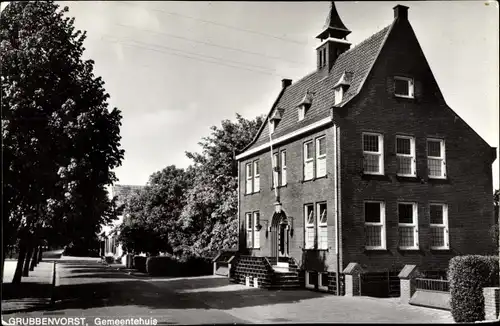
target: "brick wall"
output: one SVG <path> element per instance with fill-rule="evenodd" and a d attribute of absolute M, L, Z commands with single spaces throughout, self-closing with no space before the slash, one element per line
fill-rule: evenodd
<path fill-rule="evenodd" d="M 422 269 L 446 269 L 451 256 L 465 254 L 485 254 L 493 252 L 494 246 L 488 231 L 493 222 L 491 155 L 490 147 L 446 105 L 412 30 L 408 23 L 401 21 L 395 25 L 363 89 L 355 100 L 346 107 L 338 110 L 341 131 L 342 201 L 343 263 L 357 262 L 369 270 L 401 269 L 405 264 L 415 264 Z M 386 205 L 386 227 L 387 251 L 366 251 L 365 243 L 363 206 L 365 200 L 384 200 Z M 398 226 L 397 201 L 418 202 L 418 218 L 420 251 L 402 251 L 398 249 Z M 380 177 L 362 176 L 362 135 L 364 131 L 381 132 L 384 138 L 384 153 L 385 175 Z M 430 250 L 429 202 L 447 203 L 448 209 L 450 250 L 442 251 Z M 416 150 L 417 178 L 412 179 L 396 177 L 395 139 L 396 134 L 414 136 L 416 140 Z M 446 145 L 447 180 L 427 180 L 426 137 L 444 137 Z M 414 77 L 415 83 L 415 99 L 403 99 L 394 97 L 393 75 Z"/>
<path fill-rule="evenodd" d="M 313 132 L 300 138 L 273 148 L 274 153 L 285 149 L 287 153 L 287 186 L 279 188 L 281 201 L 283 205 L 283 209 L 289 218 L 293 218 L 293 237 L 289 237 L 290 256 L 294 258 L 302 269 L 321 271 L 336 271 L 335 240 L 335 223 L 334 216 L 335 208 L 333 184 L 333 152 L 334 148 L 333 135 L 333 127 L 328 127 Z M 240 249 L 256 256 L 271 256 L 271 232 L 265 238 L 266 226 L 264 221 L 268 220 L 270 226 L 274 210 L 275 194 L 272 188 L 271 158 L 269 150 L 258 155 L 240 161 L 240 224 Z M 328 228 L 328 250 L 304 250 L 304 225 L 303 208 L 304 204 L 323 202 L 327 202 Z M 326 134 L 327 160 L 327 177 L 303 182 L 303 146 L 304 142 L 315 139 Z M 260 216 L 262 228 L 260 232 L 260 249 L 246 250 L 245 213 L 260 210 Z M 259 158 L 260 172 L 260 193 L 245 195 L 245 164 Z"/>

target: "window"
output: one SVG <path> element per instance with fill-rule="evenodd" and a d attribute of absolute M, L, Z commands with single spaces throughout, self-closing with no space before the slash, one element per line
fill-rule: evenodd
<path fill-rule="evenodd" d="M 398 203 L 399 227 L 399 249 L 418 249 L 419 245 L 418 240 L 418 228 L 417 207 L 416 203 Z"/>
<path fill-rule="evenodd" d="M 286 151 L 282 150 L 284 151 L 281 151 L 281 185 L 283 186 L 287 184 L 287 180 L 286 161 Z"/>
<path fill-rule="evenodd" d="M 400 77 L 395 77 L 394 80 L 394 86 L 395 90 L 394 91 L 395 95 L 399 97 L 412 98 L 414 97 L 414 87 L 413 80 L 412 78 Z"/>
<path fill-rule="evenodd" d="M 247 236 L 246 241 L 247 239 L 247 248 L 252 248 L 253 246 L 253 237 L 252 218 L 252 213 L 247 213 L 245 214 L 246 220 L 246 224 Z"/>
<path fill-rule="evenodd" d="M 269 123 L 269 127 L 270 133 L 274 133 L 277 123 L 277 121 L 275 120 L 271 120 Z"/>
<path fill-rule="evenodd" d="M 253 182 L 252 169 L 252 165 L 253 164 L 249 163 L 247 164 L 246 165 L 246 194 L 251 194 L 253 189 Z"/>
<path fill-rule="evenodd" d="M 254 212 L 253 215 L 253 227 L 254 225 L 253 234 L 253 248 L 260 248 L 260 230 L 257 229 L 260 224 L 260 213 L 258 212 Z"/>
<path fill-rule="evenodd" d="M 336 105 L 340 103 L 342 101 L 343 97 L 343 90 L 342 86 L 338 86 L 340 87 L 335 88 L 334 99 L 335 100 L 334 104 Z"/>
<path fill-rule="evenodd" d="M 327 204 L 325 203 L 319 203 L 317 204 L 318 228 L 318 249 L 326 249 L 328 248 L 327 215 Z"/>
<path fill-rule="evenodd" d="M 447 205 L 443 204 L 430 204 L 430 219 L 431 241 L 431 249 L 449 249 L 449 239 L 448 216 L 448 209 Z"/>
<path fill-rule="evenodd" d="M 304 119 L 305 115 L 305 107 L 306 106 L 302 105 L 298 108 L 298 120 L 300 121 Z"/>
<path fill-rule="evenodd" d="M 363 133 L 363 154 L 364 158 L 363 163 L 363 169 L 365 174 L 384 174 L 383 159 L 383 138 L 381 134 L 369 133 Z"/>
<path fill-rule="evenodd" d="M 402 176 L 416 176 L 415 146 L 415 140 L 413 137 L 401 136 L 396 136 L 396 145 L 397 167 L 397 175 Z"/>
<path fill-rule="evenodd" d="M 326 176 L 326 137 L 322 137 L 317 139 L 316 140 L 316 176 L 317 178 L 321 177 Z"/>
<path fill-rule="evenodd" d="M 314 249 L 315 245 L 315 236 L 314 215 L 314 205 L 312 204 L 308 204 L 304 206 L 305 231 L 305 249 Z"/>
<path fill-rule="evenodd" d="M 254 161 L 253 166 L 253 192 L 259 192 L 260 190 L 260 180 L 259 165 L 259 161 L 257 160 L 258 161 Z"/>
<path fill-rule="evenodd" d="M 278 153 L 274 153 L 272 157 L 272 188 L 279 186 L 279 166 L 278 161 L 279 163 L 279 158 Z"/>
<path fill-rule="evenodd" d="M 314 175 L 314 154 L 313 143 L 314 142 L 310 141 L 304 144 L 304 180 L 309 180 L 313 179 Z"/>
<path fill-rule="evenodd" d="M 440 139 L 427 139 L 427 150 L 428 174 L 430 178 L 446 178 L 446 174 L 445 149 L 445 145 L 444 140 Z"/>
<path fill-rule="evenodd" d="M 318 273 L 318 289 L 325 291 L 328 291 L 328 273 Z"/>
<path fill-rule="evenodd" d="M 364 203 L 364 207 L 366 244 L 365 243 L 366 249 L 386 249 L 385 219 L 385 202 L 379 202 L 371 201 Z"/>

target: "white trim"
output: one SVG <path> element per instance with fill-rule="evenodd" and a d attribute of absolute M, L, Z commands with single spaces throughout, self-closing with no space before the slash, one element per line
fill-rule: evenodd
<path fill-rule="evenodd" d="M 430 206 L 437 206 L 442 207 L 443 220 L 443 224 L 435 224 L 431 223 L 432 221 L 429 222 L 430 228 L 434 228 L 438 227 L 444 229 L 444 246 L 433 246 L 431 245 L 431 249 L 436 250 L 447 250 L 450 248 L 449 243 L 449 233 L 448 212 L 448 206 L 447 204 L 437 203 L 430 203 L 429 206 L 429 219 L 430 217 Z M 432 237 L 431 239 L 431 243 L 432 245 Z M 432 236 L 432 231 L 431 233 L 431 238 Z"/>
<path fill-rule="evenodd" d="M 419 243 L 418 220 L 418 204 L 415 202 L 397 202 L 398 208 L 398 240 L 400 235 L 399 227 L 413 227 L 413 233 L 414 241 L 413 246 L 402 246 L 398 244 L 399 249 L 408 250 L 418 250 L 419 248 Z M 399 220 L 399 205 L 412 205 L 412 223 L 400 223 Z"/>
<path fill-rule="evenodd" d="M 328 285 L 323 285 L 322 282 L 322 274 L 329 274 L 327 273 L 321 273 L 319 272 L 317 273 L 318 277 L 317 276 L 318 284 L 318 289 L 324 291 L 328 291 Z"/>
<path fill-rule="evenodd" d="M 303 209 L 304 223 L 304 248 L 307 249 L 316 249 L 316 235 L 315 220 L 314 222 L 315 217 L 314 212 L 315 208 L 314 204 L 310 203 L 312 204 L 305 204 Z M 313 243 L 308 242 L 308 230 L 312 230 L 314 236 L 312 242 Z M 309 217 L 312 213 L 312 223 L 309 223 Z M 310 206 L 311 210 L 309 212 L 308 209 Z"/>
<path fill-rule="evenodd" d="M 280 160 L 281 158 L 280 165 L 280 182 L 281 186 L 283 186 L 287 184 L 287 175 L 286 156 L 286 150 L 282 150 L 280 153 Z"/>
<path fill-rule="evenodd" d="M 446 150 L 445 141 L 444 139 L 434 138 L 427 138 L 426 142 L 427 164 L 428 177 L 432 179 L 445 179 L 447 178 L 446 167 Z M 441 161 L 441 166 L 442 172 L 441 176 L 431 176 L 430 173 L 429 165 L 428 160 L 430 159 L 440 159 Z M 428 145 L 429 141 L 436 142 L 440 142 L 441 157 L 440 155 L 440 157 L 430 156 L 429 157 L 428 150 Z"/>
<path fill-rule="evenodd" d="M 268 142 L 246 151 L 236 156 L 236 161 L 246 157 L 268 148 L 271 145 L 277 145 L 283 142 L 319 127 L 323 126 L 333 121 L 332 116 L 322 119 L 302 128 L 272 140 L 272 141 Z"/>
<path fill-rule="evenodd" d="M 321 250 L 325 250 L 328 249 L 328 210 L 327 201 L 323 202 L 316 203 L 316 225 L 317 231 L 316 229 L 317 234 L 316 238 L 318 239 L 317 242 L 317 249 Z M 322 245 L 321 247 L 321 232 L 322 230 L 326 230 L 326 242 L 323 247 Z M 321 222 L 322 214 L 321 216 L 321 211 L 320 209 L 321 205 L 325 205 L 325 209 L 324 213 L 326 217 L 326 222 L 324 223 Z"/>
<path fill-rule="evenodd" d="M 352 45 L 352 43 L 346 40 L 330 37 L 329 37 L 322 42 L 324 43 L 320 43 L 322 44 L 315 49 L 318 49 L 324 45 L 325 44 L 329 42 L 343 43 L 344 44 Z"/>
<path fill-rule="evenodd" d="M 315 142 L 316 147 L 315 154 L 316 154 L 315 163 L 315 177 L 318 178 L 323 177 L 327 175 L 327 170 L 326 157 L 327 155 L 326 150 L 327 152 L 326 136 L 323 136 L 316 138 L 316 144 Z M 325 150 L 324 154 L 320 155 L 320 141 L 323 140 L 324 138 L 324 150 Z M 319 166 L 321 162 L 322 161 L 323 166 L 324 164 L 324 174 L 320 175 L 319 174 Z"/>
<path fill-rule="evenodd" d="M 315 289 L 315 285 L 310 285 L 309 280 L 309 273 L 310 273 L 309 271 L 305 271 L 305 287 L 309 289 Z"/>
<path fill-rule="evenodd" d="M 395 76 L 394 79 L 394 95 L 397 97 L 413 99 L 414 97 L 414 82 L 413 78 L 400 76 Z M 402 81 L 406 81 L 408 84 L 408 95 L 401 94 L 397 94 L 396 91 L 395 86 L 396 80 Z"/>
<path fill-rule="evenodd" d="M 407 176 L 412 177 L 416 176 L 416 168 L 415 141 L 415 137 L 409 136 L 400 135 L 396 135 L 396 147 L 395 151 L 396 153 L 396 157 L 407 157 L 411 158 L 411 173 L 409 174 L 405 174 L 397 172 L 398 177 L 399 176 Z M 409 139 L 410 141 L 410 154 L 402 154 L 397 152 L 397 143 L 398 139 Z M 399 172 L 399 161 L 397 161 L 397 169 Z"/>
<path fill-rule="evenodd" d="M 362 143 L 363 165 L 363 174 L 378 175 L 384 175 L 384 139 L 383 134 L 379 133 L 367 132 L 362 132 Z M 379 171 L 377 172 L 365 171 L 364 167 L 365 153 L 369 154 L 370 155 L 378 155 L 379 157 Z M 377 136 L 378 138 L 378 152 L 366 151 L 365 152 L 364 146 L 364 137 L 365 135 L 372 136 Z"/>
<path fill-rule="evenodd" d="M 367 250 L 379 249 L 384 250 L 386 249 L 386 212 L 385 202 L 381 201 L 366 200 L 368 201 L 364 201 L 363 205 L 364 215 L 364 221 L 365 219 L 364 225 L 373 226 L 381 226 L 381 246 L 372 246 L 364 245 Z M 380 222 L 366 222 L 366 203 L 377 203 L 381 206 L 379 206 L 380 214 Z M 366 234 L 365 236 L 365 241 L 366 239 Z"/>

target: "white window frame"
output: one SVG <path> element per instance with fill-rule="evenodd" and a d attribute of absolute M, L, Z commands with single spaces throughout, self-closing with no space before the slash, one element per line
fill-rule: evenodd
<path fill-rule="evenodd" d="M 250 163 L 246 163 L 245 168 L 246 180 L 245 189 L 245 193 L 247 194 L 251 194 L 253 191 L 253 175 L 252 170 L 253 164 L 251 161 Z"/>
<path fill-rule="evenodd" d="M 314 204 L 305 204 L 303 209 L 304 211 L 303 216 L 304 214 L 304 248 L 307 249 L 315 249 L 316 247 L 316 231 L 314 219 Z M 308 230 L 313 233 L 313 239 L 312 243 L 308 243 Z M 312 223 L 308 223 L 308 218 L 310 214 L 313 214 L 312 221 Z M 310 206 L 311 210 L 309 212 L 308 209 Z"/>
<path fill-rule="evenodd" d="M 305 271 L 305 284 L 306 288 L 311 289 L 315 289 L 315 285 L 313 284 L 311 285 L 309 281 L 310 281 L 310 273 L 316 273 L 318 275 L 320 274 L 313 271 Z M 318 283 L 319 285 L 319 282 Z"/>
<path fill-rule="evenodd" d="M 316 213 L 317 221 L 317 240 L 318 238 L 317 245 L 317 249 L 324 250 L 328 249 L 328 207 L 326 202 L 321 202 L 316 204 L 316 209 L 317 215 Z M 324 204 L 325 205 L 325 209 L 324 213 L 325 213 L 327 219 L 325 223 L 321 223 L 321 213 L 320 206 Z M 326 243 L 322 243 L 320 240 L 322 230 L 326 230 Z"/>
<path fill-rule="evenodd" d="M 384 175 L 384 142 L 383 135 L 379 133 L 366 132 L 362 132 L 362 140 L 363 162 L 363 174 L 378 175 Z M 377 172 L 366 171 L 364 167 L 365 155 L 365 154 L 370 155 L 378 155 L 379 157 L 379 171 Z M 378 138 L 378 152 L 366 151 L 365 152 L 364 145 L 364 137 L 365 135 L 372 136 L 377 136 Z"/>
<path fill-rule="evenodd" d="M 279 163 L 279 154 L 278 152 L 274 152 L 272 156 L 272 174 L 271 172 L 272 178 L 272 187 L 273 189 L 278 186 L 279 188 L 279 169 L 278 171 Z"/>
<path fill-rule="evenodd" d="M 300 105 L 298 109 L 298 121 L 302 121 L 305 117 L 305 112 L 306 110 L 304 105 Z"/>
<path fill-rule="evenodd" d="M 318 281 L 318 289 L 322 291 L 328 291 L 328 283 L 327 285 L 323 285 L 322 280 L 322 276 L 323 274 L 327 274 L 329 273 L 321 272 L 323 273 L 319 272 L 317 273 Z"/>
<path fill-rule="evenodd" d="M 280 164 L 281 172 L 281 186 L 283 186 L 287 184 L 287 176 L 286 157 L 286 150 L 282 150 L 281 153 L 281 160 Z"/>
<path fill-rule="evenodd" d="M 260 171 L 259 160 L 255 160 L 253 163 L 253 193 L 260 192 Z M 257 170 L 258 172 L 258 173 L 256 172 Z"/>
<path fill-rule="evenodd" d="M 433 246 L 431 245 L 431 249 L 436 250 L 447 250 L 450 248 L 449 243 L 449 233 L 448 210 L 448 206 L 447 204 L 437 203 L 430 203 L 429 206 L 429 212 L 430 228 L 439 228 L 443 229 L 444 237 L 444 245 L 442 246 Z M 433 224 L 430 218 L 430 206 L 437 206 L 442 207 L 443 211 L 443 223 L 441 224 Z M 432 236 L 432 231 L 431 233 L 431 238 Z M 431 244 L 432 244 L 432 238 L 431 240 Z"/>
<path fill-rule="evenodd" d="M 316 174 L 316 178 L 320 178 L 326 176 L 327 174 L 327 170 L 326 172 L 327 167 L 326 160 L 327 153 L 326 152 L 326 136 L 324 136 L 316 138 L 316 152 L 315 150 L 316 156 L 316 166 L 315 170 Z M 324 138 L 325 153 L 321 155 L 320 154 L 320 148 L 319 143 L 320 145 L 320 140 L 323 140 Z M 320 169 L 319 168 L 320 164 L 324 164 L 324 174 L 319 174 Z"/>
<path fill-rule="evenodd" d="M 434 138 L 427 138 L 426 144 L 427 158 L 428 177 L 434 179 L 446 179 L 447 175 L 446 170 L 446 154 L 445 150 L 446 148 L 444 139 Z M 441 176 L 435 176 L 430 174 L 429 161 L 429 159 L 440 160 L 441 162 Z M 429 141 L 434 142 L 439 142 L 440 144 L 441 156 L 439 157 L 433 156 L 429 156 L 428 149 L 428 145 Z"/>
<path fill-rule="evenodd" d="M 311 158 L 307 158 L 308 153 L 307 149 L 307 145 L 314 146 L 314 143 L 311 139 L 310 141 L 304 142 L 303 149 L 304 162 L 303 167 L 304 181 L 310 180 L 314 179 L 315 174 L 314 159 L 314 147 L 313 150 L 313 154 Z M 306 171 L 309 166 L 311 166 L 312 171 L 310 175 L 310 177 L 308 177 Z"/>
<path fill-rule="evenodd" d="M 253 248 L 253 228 L 251 224 L 252 220 L 252 214 L 251 212 L 247 212 L 246 214 L 245 212 L 245 216 L 246 236 L 246 248 L 250 248 L 249 249 Z"/>
<path fill-rule="evenodd" d="M 419 248 L 419 243 L 418 220 L 418 204 L 415 202 L 397 202 L 398 216 L 398 240 L 400 236 L 400 232 L 399 227 L 413 227 L 413 236 L 414 242 L 413 246 L 402 246 L 398 244 L 399 249 L 406 250 L 418 250 Z M 399 205 L 412 205 L 412 209 L 413 219 L 412 223 L 400 223 L 399 220 Z"/>
<path fill-rule="evenodd" d="M 334 105 L 336 105 L 342 102 L 343 96 L 343 90 L 342 86 L 339 86 L 335 88 L 334 99 Z"/>
<path fill-rule="evenodd" d="M 253 223 L 253 248 L 255 249 L 259 249 L 260 247 L 260 232 L 261 231 L 257 230 L 257 225 L 261 223 L 259 223 L 260 219 L 260 212 L 258 211 L 256 211 L 252 213 Z"/>
<path fill-rule="evenodd" d="M 414 82 L 413 78 L 399 76 L 395 76 L 394 79 L 394 94 L 396 97 L 407 98 L 414 98 Z M 408 84 L 408 94 L 397 94 L 396 92 L 396 88 L 395 83 L 396 85 L 396 80 L 402 81 L 406 81 Z"/>
<path fill-rule="evenodd" d="M 365 245 L 365 249 L 370 250 L 385 250 L 386 248 L 386 225 L 385 202 L 381 201 L 378 201 L 368 200 L 363 202 L 364 217 L 365 223 L 364 221 L 365 226 L 376 226 L 381 227 L 381 246 L 373 246 Z M 366 222 L 366 214 L 365 203 L 377 203 L 381 206 L 379 206 L 380 212 L 380 222 Z M 367 236 L 365 234 L 365 241 Z"/>
<path fill-rule="evenodd" d="M 396 146 L 395 152 L 396 152 L 397 159 L 400 157 L 404 157 L 411 158 L 411 173 L 409 174 L 399 173 L 399 160 L 397 160 L 397 175 L 400 176 L 415 177 L 416 175 L 416 154 L 415 145 L 415 137 L 409 136 L 397 135 L 396 138 L 396 142 L 395 146 Z M 398 153 L 397 150 L 397 140 L 399 139 L 409 139 L 410 141 L 410 154 L 406 154 Z"/>

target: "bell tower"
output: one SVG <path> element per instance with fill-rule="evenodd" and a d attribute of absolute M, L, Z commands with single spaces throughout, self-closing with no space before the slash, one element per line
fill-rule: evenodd
<path fill-rule="evenodd" d="M 322 32 L 316 37 L 323 43 L 316 49 L 317 53 L 317 66 L 318 70 L 324 70 L 329 72 L 334 65 L 336 60 L 341 54 L 349 49 L 351 44 L 346 39 L 347 35 L 351 33 L 344 24 L 340 18 L 336 8 L 334 2 L 331 2 L 330 9 L 326 19 L 325 25 Z"/>

